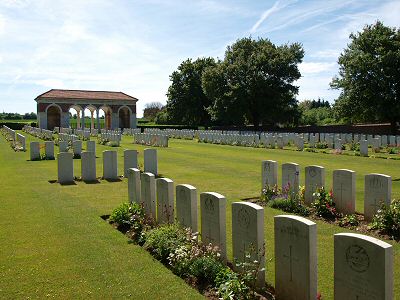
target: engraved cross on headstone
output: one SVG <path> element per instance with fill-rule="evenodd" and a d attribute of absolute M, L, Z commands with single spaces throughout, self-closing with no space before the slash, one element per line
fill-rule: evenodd
<path fill-rule="evenodd" d="M 290 281 L 293 281 L 293 272 L 292 267 L 293 261 L 298 262 L 298 259 L 293 257 L 292 250 L 292 245 L 289 245 L 289 255 L 285 255 L 284 253 L 283 257 L 286 258 L 290 259 L 289 260 L 289 265 L 290 277 Z"/>
<path fill-rule="evenodd" d="M 344 188 L 343 183 L 344 182 L 340 182 L 340 189 L 339 187 L 340 196 L 338 199 L 337 197 L 335 198 L 339 200 L 340 204 L 341 205 L 342 205 L 343 199 L 343 194 L 344 190 L 346 193 L 347 189 Z"/>

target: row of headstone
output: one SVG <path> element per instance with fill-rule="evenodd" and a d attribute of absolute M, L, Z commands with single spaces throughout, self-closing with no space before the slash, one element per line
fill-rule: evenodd
<path fill-rule="evenodd" d="M 247 135 L 238 134 L 234 134 L 214 133 L 200 132 L 198 135 L 198 141 L 200 142 L 217 144 L 228 145 L 232 145 L 252 147 L 259 147 L 260 143 L 259 135 L 255 134 Z"/>
<path fill-rule="evenodd" d="M 64 152 L 60 152 L 58 156 L 58 182 L 62 184 L 74 182 L 73 161 L 74 156 L 72 153 Z M 96 181 L 96 151 L 86 151 L 80 152 L 81 162 L 81 177 L 83 181 Z M 112 151 L 103 151 L 103 178 L 107 180 L 118 180 L 118 168 L 117 151 Z M 138 163 L 137 158 L 137 150 L 124 150 L 124 174 L 127 178 L 128 176 L 127 170 L 131 168 L 137 168 Z M 81 142 L 80 140 L 75 142 Z"/>
<path fill-rule="evenodd" d="M 139 133 L 135 133 L 134 135 L 133 133 L 133 143 L 138 144 L 150 146 L 159 147 L 168 147 L 168 135 L 162 134 Z"/>
<path fill-rule="evenodd" d="M 364 218 L 370 222 L 382 203 L 390 205 L 391 201 L 392 179 L 389 175 L 377 174 L 374 173 L 365 175 L 364 194 Z M 333 170 L 332 192 L 337 211 L 346 214 L 355 214 L 356 192 L 356 174 L 354 171 L 345 169 Z M 318 188 L 325 187 L 325 169 L 320 166 L 313 165 L 305 167 L 305 204 L 310 205 L 315 199 L 314 193 Z M 299 186 L 300 168 L 298 164 L 294 163 L 283 163 L 281 178 L 282 188 L 294 193 L 298 193 Z M 262 189 L 266 186 L 272 187 L 278 185 L 278 162 L 271 160 L 262 161 Z"/>
<path fill-rule="evenodd" d="M 122 134 L 132 136 L 137 133 L 141 133 L 141 129 L 139 128 L 125 128 L 124 127 L 123 132 Z"/>
<path fill-rule="evenodd" d="M 58 139 L 59 141 L 63 141 L 72 142 L 76 140 L 79 140 L 79 137 L 77 135 L 64 133 L 59 133 L 58 135 Z"/>
<path fill-rule="evenodd" d="M 195 130 L 181 129 L 166 129 L 148 128 L 144 128 L 144 133 L 154 134 L 163 135 L 168 135 L 169 138 L 183 139 L 187 139 L 191 140 L 194 139 L 195 135 Z"/>
<path fill-rule="evenodd" d="M 371 237 L 357 234 L 340 233 L 334 235 L 334 299 L 393 299 L 393 251 L 391 245 Z M 298 216 L 284 215 L 274 216 L 275 266 L 275 299 L 317 299 L 317 231 L 316 224 L 309 220 Z M 128 186 L 129 202 L 142 204 L 147 215 L 155 219 L 160 223 L 173 223 L 175 218 L 182 226 L 190 228 L 196 233 L 198 229 L 197 192 L 195 187 L 185 184 L 177 185 L 175 189 L 175 204 L 173 181 L 166 178 L 155 179 L 154 175 L 150 173 L 142 173 L 137 169 L 129 169 Z M 246 202 L 233 202 L 232 207 L 232 247 L 234 261 L 241 262 L 258 261 L 260 270 L 257 276 L 257 286 L 265 286 L 265 251 L 264 228 L 264 209 L 257 204 Z M 200 193 L 201 239 L 204 244 L 210 243 L 220 248 L 222 258 L 226 261 L 226 200 L 224 196 L 213 192 Z"/>
<path fill-rule="evenodd" d="M 128 196 L 131 203 L 137 203 L 143 205 L 146 215 L 160 223 L 173 223 L 175 219 L 183 226 L 190 228 L 195 232 L 198 232 L 197 192 L 196 188 L 190 185 L 186 184 L 177 185 L 175 189 L 176 201 L 176 217 L 175 210 L 174 185 L 172 180 L 167 178 L 162 178 L 156 179 L 154 174 L 146 172 L 142 173 L 137 169 L 133 168 L 129 170 L 128 185 Z M 233 242 L 234 256 L 240 260 L 244 259 L 245 252 L 251 252 L 250 246 L 256 247 L 252 254 L 260 261 L 263 268 L 265 261 L 264 254 L 264 219 L 263 208 L 253 203 L 242 202 L 232 203 L 232 220 L 237 220 L 238 223 L 233 222 Z M 203 243 L 207 244 L 210 243 L 220 248 L 222 259 L 226 260 L 226 201 L 225 197 L 219 194 L 210 192 L 200 194 L 201 228 L 201 235 Z M 264 272 L 261 272 L 260 277 L 261 283 L 265 281 Z M 240 216 L 237 218 L 233 216 Z"/>
<path fill-rule="evenodd" d="M 44 140 L 52 140 L 53 138 L 53 131 L 48 130 L 30 126 L 25 124 L 22 130 L 25 132 L 29 133 L 29 134 Z"/>
<path fill-rule="evenodd" d="M 3 125 L 3 129 L 5 132 L 7 137 L 11 140 L 15 142 L 16 140 L 16 131 L 15 131 L 12 129 L 5 125 Z"/>
<path fill-rule="evenodd" d="M 71 128 L 66 128 L 60 127 L 59 133 L 72 134 L 73 134 L 73 129 Z"/>
<path fill-rule="evenodd" d="M 78 136 L 79 138 L 83 140 L 87 140 L 90 139 L 91 134 L 91 130 L 89 129 L 75 129 L 74 132 L 74 134 Z"/>
<path fill-rule="evenodd" d="M 32 161 L 36 160 L 40 160 L 41 158 L 40 143 L 36 141 L 32 141 L 34 142 L 30 142 L 30 160 Z M 54 159 L 54 142 L 52 141 L 45 141 L 44 146 L 45 153 L 44 154 L 45 159 Z"/>
<path fill-rule="evenodd" d="M 117 131 L 112 132 L 108 131 L 109 132 L 104 132 L 100 133 L 99 138 L 100 142 L 110 142 L 114 143 L 118 146 L 119 146 L 122 138 L 121 133 Z"/>

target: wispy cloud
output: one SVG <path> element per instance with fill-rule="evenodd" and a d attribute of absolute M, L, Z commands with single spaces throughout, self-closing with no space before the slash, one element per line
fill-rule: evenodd
<path fill-rule="evenodd" d="M 302 75 L 314 74 L 329 71 L 334 70 L 336 66 L 336 63 L 313 62 L 304 62 L 299 65 L 299 69 Z"/>
<path fill-rule="evenodd" d="M 252 33 L 254 33 L 265 20 L 271 15 L 275 12 L 279 10 L 278 8 L 280 1 L 276 1 L 272 7 L 265 11 L 263 13 L 259 19 L 253 26 L 250 31 Z"/>

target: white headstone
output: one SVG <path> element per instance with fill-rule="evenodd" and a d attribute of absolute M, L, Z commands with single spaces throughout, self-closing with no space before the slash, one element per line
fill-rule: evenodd
<path fill-rule="evenodd" d="M 88 140 L 86 143 L 86 149 L 88 152 L 92 152 L 96 153 L 96 142 L 94 141 Z"/>
<path fill-rule="evenodd" d="M 393 290 L 393 249 L 391 245 L 375 238 L 359 234 L 351 233 L 340 233 L 334 235 L 334 299 L 380 299 L 385 300 L 394 299 Z"/>
<path fill-rule="evenodd" d="M 244 263 L 248 263 L 257 260 L 259 263 L 259 267 L 261 271 L 257 274 L 257 282 L 259 287 L 264 287 L 265 283 L 265 253 L 264 230 L 264 208 L 256 204 L 247 202 L 234 202 L 232 205 L 232 236 L 233 256 L 235 261 Z M 251 258 L 245 258 L 248 254 Z"/>
<path fill-rule="evenodd" d="M 221 252 L 221 257 L 226 260 L 226 198 L 218 193 L 210 192 L 200 193 L 201 224 L 201 232 L 202 242 L 205 244 L 211 243 L 215 246 L 218 246 Z"/>
<path fill-rule="evenodd" d="M 157 207 L 157 223 L 174 223 L 174 185 L 172 180 L 168 178 L 160 178 L 156 180 Z"/>
<path fill-rule="evenodd" d="M 91 152 L 85 151 L 81 153 L 81 176 L 83 181 L 88 181 L 86 182 L 95 181 L 96 179 L 96 157 L 95 152 Z"/>
<path fill-rule="evenodd" d="M 158 171 L 157 154 L 157 150 L 155 149 L 150 149 L 150 148 L 144 150 L 144 171 L 147 172 L 154 174 L 154 175 L 158 175 Z"/>
<path fill-rule="evenodd" d="M 265 186 L 269 186 L 272 187 L 278 184 L 278 164 L 276 161 L 270 160 L 264 160 L 266 161 L 262 161 L 262 190 Z"/>
<path fill-rule="evenodd" d="M 41 158 L 40 155 L 40 146 L 39 142 L 30 142 L 30 160 L 39 160 Z"/>
<path fill-rule="evenodd" d="M 25 136 L 21 135 L 22 134 L 17 133 L 17 139 L 21 145 L 23 151 L 26 151 L 26 140 Z"/>
<path fill-rule="evenodd" d="M 368 156 L 368 140 L 360 140 L 360 155 L 363 156 Z"/>
<path fill-rule="evenodd" d="M 309 166 L 305 167 L 305 203 L 310 204 L 315 201 L 313 195 L 317 189 L 325 186 L 325 170 L 324 168 L 320 166 L 312 165 L 313 166 Z"/>
<path fill-rule="evenodd" d="M 57 157 L 58 173 L 58 182 L 61 184 L 66 184 L 71 183 L 74 181 L 73 162 L 73 155 L 72 153 L 64 152 L 60 152 L 62 153 L 58 153 Z"/>
<path fill-rule="evenodd" d="M 317 299 L 317 229 L 315 223 L 307 219 L 298 216 L 286 215 L 279 215 L 274 217 L 275 247 L 275 287 L 276 299 L 294 299 L 302 300 Z"/>
<path fill-rule="evenodd" d="M 155 220 L 156 216 L 156 189 L 155 176 L 151 173 L 141 173 L 141 203 L 143 203 L 144 210 L 147 216 Z"/>
<path fill-rule="evenodd" d="M 66 141 L 59 141 L 59 152 L 68 152 L 68 142 Z"/>
<path fill-rule="evenodd" d="M 81 156 L 82 148 L 82 141 L 80 140 L 74 140 L 72 144 L 74 157 L 79 157 Z"/>
<path fill-rule="evenodd" d="M 191 228 L 193 232 L 198 232 L 197 209 L 198 205 L 197 204 L 197 192 L 196 188 L 190 185 L 186 184 L 176 185 L 176 208 L 177 220 L 182 226 Z"/>
<path fill-rule="evenodd" d="M 373 217 L 383 202 L 386 206 L 389 206 L 391 202 L 392 178 L 390 176 L 382 174 L 365 174 L 364 205 L 364 216 L 366 220 L 371 221 Z"/>
<path fill-rule="evenodd" d="M 129 202 L 132 203 L 141 203 L 141 183 L 140 179 L 141 173 L 140 175 L 140 170 L 136 168 L 132 168 L 128 169 L 128 194 Z"/>
<path fill-rule="evenodd" d="M 118 178 L 118 172 L 117 155 L 117 151 L 105 150 L 107 151 L 103 151 L 103 178 L 109 180 L 117 180 Z"/>
<path fill-rule="evenodd" d="M 124 150 L 124 176 L 125 178 L 128 177 L 128 170 L 131 168 L 138 168 L 138 163 L 137 154 L 138 154 L 136 150 Z"/>
<path fill-rule="evenodd" d="M 46 159 L 54 159 L 54 142 L 52 141 L 45 141 L 45 153 Z"/>
<path fill-rule="evenodd" d="M 299 165 L 295 163 L 285 163 L 283 164 L 282 165 L 282 189 L 286 187 L 287 188 L 288 188 L 291 193 L 297 194 L 299 189 L 299 174 L 300 172 Z"/>
<path fill-rule="evenodd" d="M 345 169 L 333 170 L 333 186 L 332 188 L 334 201 L 338 212 L 346 214 L 354 214 L 355 210 L 356 194 L 356 174 L 354 171 Z"/>

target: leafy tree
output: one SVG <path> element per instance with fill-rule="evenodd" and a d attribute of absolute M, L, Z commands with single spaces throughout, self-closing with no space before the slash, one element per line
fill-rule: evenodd
<path fill-rule="evenodd" d="M 171 84 L 168 90 L 167 97 L 168 95 L 167 108 L 168 120 L 175 124 L 198 125 L 208 125 L 211 120 L 206 108 L 210 106 L 212 102 L 203 92 L 201 81 L 202 75 L 205 69 L 211 66 L 215 66 L 215 62 L 213 58 L 199 58 L 194 61 L 188 59 L 180 64 L 177 71 L 174 71 L 170 76 Z"/>
<path fill-rule="evenodd" d="M 362 32 L 350 35 L 350 42 L 347 47 L 339 57 L 338 62 L 340 66 L 339 75 L 332 80 L 331 87 L 335 89 L 341 89 L 341 93 L 334 106 L 339 115 L 351 122 L 359 122 L 390 121 L 394 130 L 400 117 L 400 31 L 395 28 L 390 28 L 385 26 L 378 20 L 375 24 L 365 26 Z"/>
<path fill-rule="evenodd" d="M 318 100 L 305 100 L 299 103 L 298 107 L 300 115 L 299 125 L 320 125 L 337 124 L 336 116 L 333 109 L 331 107 L 329 102 L 322 99 L 318 98 Z"/>
<path fill-rule="evenodd" d="M 205 93 L 214 103 L 208 108 L 213 120 L 223 124 L 243 124 L 243 122 L 254 124 L 256 129 L 261 124 L 292 123 L 296 117 L 297 103 L 295 97 L 299 88 L 292 83 L 301 77 L 298 67 L 304 55 L 304 51 L 301 45 L 297 43 L 289 45 L 276 46 L 267 39 L 260 39 L 244 38 L 236 41 L 232 46 L 228 46 L 225 55 L 224 60 L 209 68 L 204 72 L 202 80 Z"/>
<path fill-rule="evenodd" d="M 144 109 L 143 112 L 143 117 L 147 119 L 147 120 L 154 121 L 154 120 L 156 116 L 163 108 L 164 107 L 162 103 L 158 102 L 151 102 L 146 104 Z"/>
<path fill-rule="evenodd" d="M 32 112 L 30 113 L 26 113 L 23 115 L 23 119 L 29 120 L 36 119 L 37 119 L 37 117 L 36 113 Z"/>

